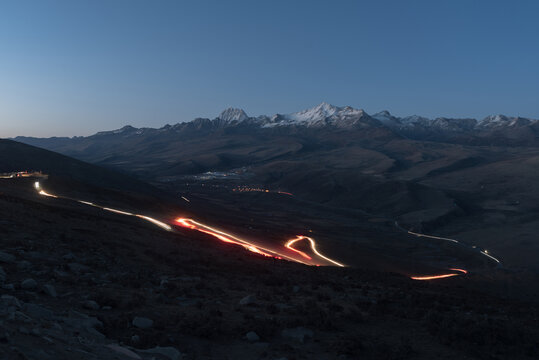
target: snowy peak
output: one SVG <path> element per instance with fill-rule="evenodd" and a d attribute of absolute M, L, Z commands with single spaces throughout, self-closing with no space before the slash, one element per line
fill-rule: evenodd
<path fill-rule="evenodd" d="M 390 112 L 386 110 L 383 110 L 371 116 L 373 118 L 379 121 L 383 124 L 390 127 L 394 127 L 399 125 L 400 123 L 398 119 L 390 114 Z"/>
<path fill-rule="evenodd" d="M 336 116 L 343 116 L 362 115 L 364 110 L 358 110 L 348 106 L 343 108 L 337 107 L 326 102 L 322 102 L 322 103 L 312 108 L 308 109 L 298 112 L 286 115 L 284 117 L 289 120 L 302 123 L 312 123 L 319 122 L 331 117 Z"/>
<path fill-rule="evenodd" d="M 302 122 L 310 122 L 319 121 L 331 116 L 335 114 L 338 110 L 338 108 L 334 106 L 324 102 L 314 107 L 298 112 L 286 115 L 286 118 L 297 121 Z"/>
<path fill-rule="evenodd" d="M 220 119 L 225 122 L 229 122 L 236 121 L 240 122 L 245 120 L 249 118 L 248 117 L 244 110 L 237 108 L 228 108 L 224 110 L 223 110 L 218 117 Z"/>
<path fill-rule="evenodd" d="M 478 126 L 480 127 L 487 128 L 493 128 L 508 125 L 510 124 L 511 120 L 510 118 L 504 115 L 500 114 L 496 115 L 491 115 L 486 117 L 478 122 Z"/>
<path fill-rule="evenodd" d="M 126 125 L 120 129 L 110 131 L 106 131 L 98 132 L 96 135 L 102 136 L 107 135 L 113 135 L 117 134 L 124 135 L 128 135 L 136 133 L 139 133 L 141 130 L 134 127 L 130 125 Z"/>

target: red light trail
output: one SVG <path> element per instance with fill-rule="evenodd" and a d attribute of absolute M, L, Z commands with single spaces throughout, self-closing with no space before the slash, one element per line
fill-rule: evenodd
<path fill-rule="evenodd" d="M 308 241 L 314 254 L 325 261 L 338 266 L 343 267 L 346 266 L 323 255 L 317 250 L 315 240 L 306 236 L 298 235 L 297 237 L 286 242 L 284 247 L 298 254 L 305 259 L 309 260 L 309 264 L 297 258 L 289 256 L 279 251 L 266 249 L 246 240 L 230 234 L 188 218 L 179 218 L 175 220 L 176 224 L 186 228 L 199 231 L 211 235 L 224 242 L 236 244 L 241 246 L 250 251 L 267 256 L 279 259 L 286 258 L 293 261 L 309 265 L 324 265 L 324 262 L 314 262 L 311 256 L 302 251 L 296 249 L 292 246 L 298 242 L 304 240 Z"/>
<path fill-rule="evenodd" d="M 289 240 L 284 244 L 284 248 L 293 252 L 309 262 L 306 262 L 295 257 L 287 255 L 279 251 L 268 249 L 233 235 L 188 218 L 177 218 L 174 223 L 179 226 L 204 233 L 212 236 L 224 242 L 241 246 L 247 250 L 268 257 L 272 257 L 278 259 L 286 258 L 290 260 L 308 265 L 328 265 L 323 262 L 315 262 L 312 257 L 303 251 L 296 249 L 294 246 L 303 240 L 309 243 L 311 251 L 319 258 L 334 265 L 341 267 L 346 266 L 320 253 L 317 249 L 315 240 L 309 237 L 302 235 L 298 235 L 294 238 Z M 161 221 L 144 215 L 136 214 L 125 211 L 97 205 L 91 202 L 64 197 L 51 194 L 42 189 L 38 180 L 34 184 L 35 189 L 40 195 L 52 198 L 72 200 L 90 206 L 99 208 L 103 210 L 126 216 L 133 216 L 147 221 L 167 231 L 173 231 L 171 226 Z M 467 274 L 468 270 L 457 268 L 451 268 L 452 273 L 438 275 L 422 276 L 412 276 L 411 279 L 416 280 L 433 280 L 447 278 Z M 417 236 L 431 236 L 415 233 L 411 233 Z M 453 241 L 453 239 L 446 239 Z"/>
<path fill-rule="evenodd" d="M 468 273 L 468 271 L 463 269 L 455 268 L 451 268 L 450 271 L 454 271 L 454 273 L 443 274 L 439 275 L 425 276 L 412 276 L 411 279 L 416 280 L 433 280 L 446 278 L 463 275 Z"/>

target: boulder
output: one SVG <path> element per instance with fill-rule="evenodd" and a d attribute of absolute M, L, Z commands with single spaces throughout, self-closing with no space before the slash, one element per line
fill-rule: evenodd
<path fill-rule="evenodd" d="M 260 340 L 260 337 L 253 331 L 249 331 L 245 336 L 246 339 L 251 342 L 256 342 Z"/>
<path fill-rule="evenodd" d="M 27 290 L 32 290 L 36 288 L 37 286 L 37 282 L 33 279 L 29 278 L 31 279 L 26 279 L 21 282 L 21 288 Z"/>
<path fill-rule="evenodd" d="M 281 334 L 283 337 L 291 339 L 298 341 L 302 343 L 308 338 L 312 338 L 313 336 L 313 331 L 305 328 L 303 327 L 298 327 L 296 328 L 284 329 Z"/>
<path fill-rule="evenodd" d="M 249 305 L 256 304 L 256 297 L 253 295 L 250 295 L 246 296 L 239 301 L 239 305 Z"/>
<path fill-rule="evenodd" d="M 143 317 L 135 317 L 132 322 L 133 326 L 134 326 L 141 329 L 148 329 L 152 327 L 153 325 L 153 320 Z"/>

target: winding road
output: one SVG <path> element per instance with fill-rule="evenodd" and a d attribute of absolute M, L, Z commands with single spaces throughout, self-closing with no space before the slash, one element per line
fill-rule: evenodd
<path fill-rule="evenodd" d="M 334 265 L 343 267 L 346 266 L 320 253 L 317 248 L 315 240 L 309 237 L 299 235 L 295 238 L 286 242 L 282 249 L 270 249 L 252 241 L 244 239 L 216 228 L 188 218 L 178 218 L 174 221 L 173 225 L 201 232 L 212 236 L 221 241 L 241 246 L 248 251 L 261 255 L 278 259 L 285 259 L 307 265 L 323 266 Z M 103 206 L 87 201 L 60 196 L 50 193 L 43 189 L 39 181 L 35 181 L 34 186 L 40 195 L 57 199 L 66 199 L 121 215 L 137 217 L 153 224 L 167 231 L 174 231 L 172 226 L 164 222 L 145 215 L 137 214 L 122 210 Z M 295 249 L 293 245 L 305 240 L 307 242 L 313 255 L 309 256 L 305 252 Z"/>
<path fill-rule="evenodd" d="M 78 203 L 97 208 L 120 215 L 136 217 L 151 223 L 166 231 L 172 232 L 176 231 L 173 226 L 201 232 L 210 235 L 223 242 L 240 246 L 249 251 L 263 256 L 270 257 L 281 260 L 285 259 L 307 265 L 316 266 L 332 266 L 345 267 L 345 265 L 322 254 L 317 248 L 317 243 L 313 238 L 302 235 L 299 235 L 285 242 L 282 247 L 276 248 L 270 248 L 267 246 L 263 246 L 253 241 L 242 238 L 214 227 L 189 218 L 179 218 L 175 219 L 172 225 L 146 215 L 138 214 L 118 209 L 102 206 L 88 201 L 55 195 L 50 193 L 43 189 L 39 181 L 33 183 L 36 190 L 40 195 L 57 199 L 64 199 L 78 202 Z M 457 268 L 449 268 L 449 273 L 434 275 L 425 275 L 409 276 L 414 280 L 433 280 L 447 278 L 467 274 L 468 270 Z M 461 244 L 458 240 L 453 239 L 422 234 L 410 231 L 403 228 L 395 221 L 395 226 L 400 229 L 408 233 L 417 237 L 423 237 L 452 242 Z M 500 261 L 486 252 L 486 250 L 479 252 L 500 264 Z M 297 249 L 301 244 L 301 250 Z"/>

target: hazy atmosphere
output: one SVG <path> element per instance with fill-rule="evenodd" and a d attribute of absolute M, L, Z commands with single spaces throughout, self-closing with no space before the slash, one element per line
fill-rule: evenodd
<path fill-rule="evenodd" d="M 9 137 L 20 135 L 46 136 L 87 135 L 106 129 L 110 130 L 126 125 L 159 127 L 202 117 L 214 118 L 227 106 L 241 107 L 251 116 L 298 111 L 325 101 L 340 106 L 351 105 L 371 113 L 386 109 L 398 116 L 414 115 L 482 118 L 493 113 L 538 118 L 539 70 L 538 14 L 539 4 L 535 1 L 450 1 L 444 2 L 422 1 L 269 1 L 3 1 L 0 8 L 0 136 Z"/>

